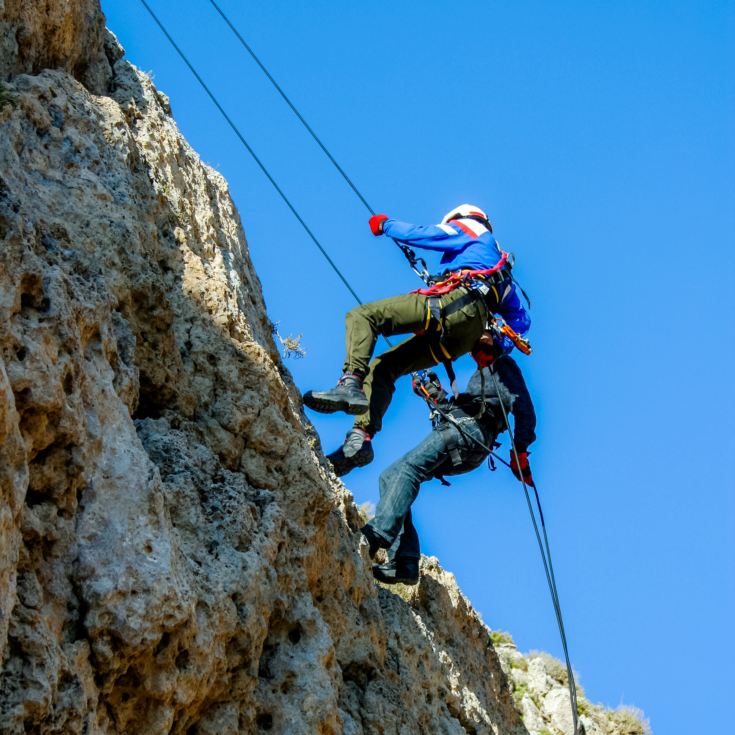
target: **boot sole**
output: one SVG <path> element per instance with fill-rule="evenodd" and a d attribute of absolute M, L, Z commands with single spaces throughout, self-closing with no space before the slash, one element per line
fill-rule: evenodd
<path fill-rule="evenodd" d="M 309 392 L 303 396 L 304 405 L 320 413 L 327 414 L 338 412 L 344 412 L 350 415 L 359 415 L 367 411 L 369 404 L 367 403 L 363 405 L 351 404 L 345 400 L 335 401 L 316 397 Z"/>
<path fill-rule="evenodd" d="M 399 584 L 403 584 L 409 586 L 414 586 L 418 584 L 420 578 L 390 578 L 384 577 L 378 573 L 373 570 L 373 575 L 376 580 L 384 584 L 390 585 Z"/>

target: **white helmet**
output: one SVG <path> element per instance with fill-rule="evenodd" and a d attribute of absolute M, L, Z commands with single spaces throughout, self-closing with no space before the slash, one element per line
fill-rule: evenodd
<path fill-rule="evenodd" d="M 480 208 L 471 204 L 462 204 L 450 211 L 442 218 L 441 223 L 443 225 L 447 224 L 451 220 L 464 218 L 481 219 L 487 223 L 488 228 L 492 233 L 492 227 L 486 213 Z"/>

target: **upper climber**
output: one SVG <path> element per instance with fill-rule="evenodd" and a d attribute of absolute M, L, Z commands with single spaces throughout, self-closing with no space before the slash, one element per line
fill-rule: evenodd
<path fill-rule="evenodd" d="M 400 376 L 456 358 L 470 351 L 483 332 L 489 317 L 498 313 L 518 334 L 525 335 L 530 327 L 530 317 L 521 302 L 512 278 L 507 254 L 502 251 L 493 235 L 493 228 L 485 212 L 475 205 L 463 204 L 448 212 L 439 224 L 422 226 L 404 223 L 380 214 L 372 216 L 369 222 L 372 233 L 377 236 L 385 234 L 404 244 L 443 253 L 439 264 L 445 268 L 438 279 L 450 279 L 449 286 L 422 290 L 365 304 L 351 310 L 346 317 L 346 338 L 347 352 L 342 375 L 335 388 L 325 391 L 308 391 L 303 398 L 306 406 L 323 413 L 343 411 L 358 416 L 342 447 L 330 456 L 338 475 L 347 474 L 353 467 L 367 465 L 374 458 L 371 439 L 381 429 L 382 419 L 391 401 L 395 382 Z M 370 361 L 379 335 L 388 336 L 413 333 L 411 337 Z M 451 278 L 463 274 L 462 281 Z"/>

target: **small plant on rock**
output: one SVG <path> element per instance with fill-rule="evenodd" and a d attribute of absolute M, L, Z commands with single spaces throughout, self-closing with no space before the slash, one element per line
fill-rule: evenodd
<path fill-rule="evenodd" d="M 274 336 L 278 339 L 282 346 L 284 359 L 292 357 L 296 359 L 300 359 L 306 356 L 307 352 L 301 343 L 302 334 L 294 335 L 289 335 L 283 338 L 278 331 L 279 322 L 275 322 L 272 326 Z"/>
<path fill-rule="evenodd" d="M 619 731 L 625 735 L 651 735 L 651 730 L 648 722 L 641 711 L 634 707 L 622 705 L 611 713 L 610 720 L 618 727 Z"/>
<path fill-rule="evenodd" d="M 529 686 L 524 682 L 519 683 L 513 683 L 513 696 L 517 706 L 521 707 L 520 706 L 523 699 L 527 694 L 530 696 Z"/>
<path fill-rule="evenodd" d="M 494 631 L 496 630 L 490 632 L 490 639 L 494 646 L 506 645 L 515 646 L 514 642 L 510 634 L 506 632 L 502 631 Z"/>

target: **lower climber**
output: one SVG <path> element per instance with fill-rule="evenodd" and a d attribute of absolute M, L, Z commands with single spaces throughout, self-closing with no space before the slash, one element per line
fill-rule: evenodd
<path fill-rule="evenodd" d="M 422 386 L 440 411 L 433 411 L 433 431 L 417 446 L 383 472 L 379 479 L 380 497 L 374 518 L 361 529 L 369 545 L 369 554 L 372 559 L 380 548 L 387 549 L 388 562 L 372 567 L 375 578 L 384 583 L 417 584 L 419 577 L 420 541 L 411 518 L 411 506 L 417 497 L 421 483 L 433 478 L 466 473 L 481 465 L 489 453 L 481 444 L 491 449 L 498 434 L 506 429 L 500 402 L 514 419 L 514 436 L 518 457 L 511 451 L 510 467 L 517 478 L 533 485 L 527 450 L 535 438 L 536 417 L 529 393 L 518 365 L 498 344 L 486 339 L 483 351 L 486 360 L 477 363 L 489 365 L 473 373 L 464 393 L 449 399 L 433 373 L 429 373 L 431 380 Z"/>
<path fill-rule="evenodd" d="M 484 330 L 489 317 L 498 313 L 518 334 L 525 335 L 530 327 L 530 317 L 521 303 L 507 258 L 492 234 L 492 226 L 484 211 L 466 203 L 447 213 L 439 225 L 418 226 L 400 222 L 383 215 L 374 215 L 369 222 L 374 235 L 386 234 L 402 244 L 441 252 L 442 279 L 450 278 L 450 287 L 429 289 L 434 293 L 416 292 L 364 304 L 350 311 L 346 317 L 346 355 L 342 376 L 335 387 L 326 391 L 308 391 L 303 397 L 306 406 L 323 413 L 342 411 L 358 416 L 342 447 L 328 456 L 338 475 L 344 475 L 355 467 L 367 465 L 374 457 L 371 439 L 382 428 L 382 419 L 390 404 L 396 380 L 401 376 L 451 360 L 469 352 Z M 371 360 L 378 337 L 411 333 L 411 337 Z M 466 273 L 489 271 L 469 278 Z"/>

